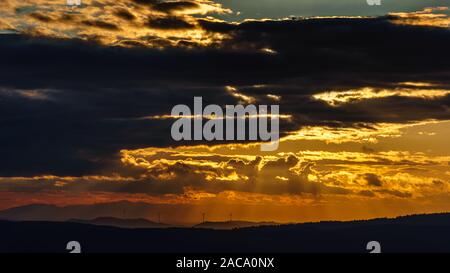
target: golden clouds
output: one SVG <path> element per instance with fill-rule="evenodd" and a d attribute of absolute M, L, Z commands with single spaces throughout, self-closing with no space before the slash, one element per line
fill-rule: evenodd
<path fill-rule="evenodd" d="M 128 0 L 117 1 L 101 0 L 95 1 L 85 0 L 81 7 L 66 6 L 64 1 L 55 0 L 23 1 L 12 0 L 1 6 L 2 19 L 1 28 L 11 28 L 24 34 L 65 38 L 78 38 L 88 40 L 93 40 L 110 45 L 134 46 L 139 45 L 157 47 L 194 44 L 199 45 L 206 45 L 223 39 L 224 35 L 206 32 L 199 27 L 195 16 L 213 13 L 229 13 L 229 9 L 224 9 L 221 5 L 208 0 L 176 1 L 150 1 Z M 202 20 L 210 20 L 206 18 Z"/>
<path fill-rule="evenodd" d="M 13 96 L 19 97 L 30 100 L 47 100 L 51 99 L 49 95 L 53 92 L 50 90 L 29 90 L 25 89 L 13 90 L 0 88 L 0 95 Z"/>
<path fill-rule="evenodd" d="M 382 137 L 372 135 L 381 143 L 372 149 L 353 151 L 348 141 L 334 147 L 329 145 L 306 148 L 303 143 L 325 141 L 314 139 L 284 139 L 280 146 L 280 151 L 267 154 L 261 153 L 258 148 L 248 144 L 228 144 L 213 146 L 201 145 L 130 150 L 122 150 L 120 166 L 113 169 L 116 174 L 78 177 L 48 176 L 0 178 L 0 195 L 7 199 L 15 196 L 17 202 L 31 190 L 50 203 L 85 203 L 124 200 L 174 205 L 185 204 L 202 206 L 215 214 L 238 211 L 248 219 L 282 219 L 288 221 L 367 218 L 415 212 L 404 208 L 412 204 L 422 211 L 430 210 L 439 203 L 442 207 L 450 205 L 443 198 L 450 196 L 450 157 L 444 152 L 440 155 L 403 150 L 392 150 L 378 151 L 379 147 L 389 147 Z M 405 134 L 412 134 L 424 141 L 433 139 L 439 135 L 417 134 L 417 132 L 429 132 L 425 129 L 433 124 L 412 125 L 413 133 L 397 127 L 399 135 L 395 137 L 405 141 Z M 281 210 L 286 214 L 286 218 L 277 218 Z M 353 212 L 357 207 L 366 209 L 357 213 Z M 356 141 L 351 144 L 361 148 L 361 144 Z M 266 214 L 253 210 L 271 212 Z"/>
<path fill-rule="evenodd" d="M 239 92 L 237 88 L 232 86 L 226 86 L 225 88 L 227 92 L 236 98 L 239 99 L 242 104 L 251 104 L 255 103 L 256 99 L 252 97 Z"/>
<path fill-rule="evenodd" d="M 304 127 L 298 131 L 292 133 L 288 136 L 280 140 L 282 141 L 305 140 L 314 140 L 323 141 L 327 143 L 346 143 L 350 142 L 369 143 L 377 143 L 380 138 L 398 138 L 402 136 L 402 132 L 405 128 L 428 124 L 436 123 L 438 121 L 424 121 L 408 124 L 383 123 L 365 124 L 360 124 L 360 126 L 350 127 L 310 126 Z"/>
<path fill-rule="evenodd" d="M 337 195 L 345 195 L 357 198 L 406 198 L 437 194 L 443 190 L 448 191 L 447 184 L 450 178 L 447 173 L 449 169 L 450 156 L 432 156 L 424 153 L 407 151 L 335 152 L 320 150 L 301 150 L 297 152 L 281 152 L 269 155 L 264 154 L 249 156 L 253 148 L 247 145 L 234 144 L 214 148 L 203 146 L 195 146 L 171 148 L 152 148 L 137 150 L 122 150 L 122 162 L 126 165 L 142 168 L 145 172 L 144 176 L 171 181 L 203 181 L 208 184 L 189 184 L 197 190 L 216 193 L 224 191 L 249 192 L 272 195 L 304 195 L 328 197 L 332 199 Z M 283 140 L 285 144 L 293 148 L 293 143 L 300 145 L 305 139 L 288 139 Z M 387 137 L 383 131 L 376 137 Z M 438 188 L 433 186 L 437 184 L 442 185 Z M 222 184 L 226 181 L 232 184 Z"/>
<path fill-rule="evenodd" d="M 385 98 L 394 96 L 419 98 L 426 99 L 434 99 L 446 96 L 446 95 L 450 94 L 450 90 L 440 89 L 416 89 L 406 88 L 384 89 L 378 89 L 367 87 L 366 88 L 344 91 L 333 91 L 321 93 L 312 96 L 314 99 L 323 101 L 332 106 L 338 106 L 342 104 L 349 103 L 358 102 L 362 100 Z M 405 83 L 403 84 L 418 87 L 429 87 L 433 85 L 427 83 Z"/>
<path fill-rule="evenodd" d="M 212 0 L 179 0 L 175 1 L 157 0 L 152 1 L 138 0 L 84 0 L 81 7 L 66 6 L 64 0 L 41 0 L 31 1 L 7 0 L 0 5 L 0 33 L 13 30 L 22 34 L 70 39 L 74 38 L 99 42 L 108 45 L 116 45 L 129 47 L 144 46 L 162 48 L 175 46 L 180 47 L 209 46 L 218 45 L 231 37 L 231 33 L 213 28 L 209 29 L 203 25 L 220 25 L 225 28 L 255 21 L 264 22 L 264 19 L 258 20 L 248 19 L 239 23 L 225 22 L 212 16 L 216 14 L 225 14 L 233 12 Z M 409 13 L 392 13 L 387 16 L 391 23 L 402 24 L 444 27 L 449 27 L 449 16 L 445 13 L 448 8 L 429 8 L 422 11 Z M 268 55 L 278 55 L 277 49 L 267 46 L 252 49 Z M 321 17 L 303 18 L 304 20 L 313 19 L 318 20 L 326 18 L 372 18 L 359 16 L 349 17 L 332 17 Z M 250 43 L 244 46 L 252 48 Z"/>
<path fill-rule="evenodd" d="M 390 13 L 389 15 L 393 23 L 398 24 L 425 26 L 437 27 L 448 28 L 450 25 L 450 16 L 446 12 L 448 11 L 448 7 L 431 7 L 420 11 L 408 13 L 402 12 Z"/>

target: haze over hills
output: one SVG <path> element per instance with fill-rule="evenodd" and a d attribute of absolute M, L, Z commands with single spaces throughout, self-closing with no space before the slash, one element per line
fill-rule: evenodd
<path fill-rule="evenodd" d="M 0 212 L 0 219 L 20 221 L 66 221 L 70 219 L 78 219 L 87 220 L 102 217 L 127 218 L 135 219 L 142 218 L 148 219 L 152 213 L 156 215 L 158 213 L 152 205 L 145 203 L 135 203 L 124 201 L 120 202 L 108 203 L 103 203 L 88 205 L 73 205 L 61 207 L 59 206 L 43 204 L 34 204 L 7 209 Z"/>
<path fill-rule="evenodd" d="M 182 226 L 203 228 L 220 229 L 228 229 L 266 225 L 273 225 L 277 223 L 273 222 L 228 221 L 218 222 L 214 222 L 210 221 L 199 224 L 194 224 L 167 222 L 157 223 L 160 221 L 157 217 L 158 213 L 158 208 L 153 205 L 145 203 L 136 203 L 124 201 L 123 202 L 107 203 L 103 203 L 91 205 L 76 205 L 60 207 L 55 205 L 37 204 L 29 205 L 7 209 L 0 212 L 0 219 L 14 221 L 67 221 L 81 223 L 129 228 L 153 228 L 176 227 Z"/>
<path fill-rule="evenodd" d="M 121 202 L 100 203 L 96 204 L 60 206 L 44 204 L 33 204 L 11 208 L 0 211 L 0 219 L 16 221 L 66 221 L 75 219 L 80 220 L 92 220 L 98 218 L 109 217 L 119 219 L 146 219 L 155 223 L 160 222 L 158 221 L 165 222 L 163 217 L 157 218 L 162 206 L 139 202 L 119 201 Z"/>
<path fill-rule="evenodd" d="M 69 219 L 68 222 L 88 224 L 95 225 L 106 226 L 110 226 L 124 228 L 166 228 L 171 226 L 167 224 L 150 221 L 146 219 L 141 218 L 137 219 L 123 219 L 111 217 L 101 217 L 90 220 L 76 219 Z"/>

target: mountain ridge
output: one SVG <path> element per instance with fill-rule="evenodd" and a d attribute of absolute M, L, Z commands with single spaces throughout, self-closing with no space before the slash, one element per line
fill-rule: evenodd
<path fill-rule="evenodd" d="M 163 223 L 154 222 L 143 218 L 126 219 L 111 217 L 99 217 L 92 219 L 88 220 L 82 219 L 70 219 L 65 222 L 69 222 L 87 224 L 103 226 L 110 226 L 124 228 L 163 228 L 170 227 L 171 225 Z"/>

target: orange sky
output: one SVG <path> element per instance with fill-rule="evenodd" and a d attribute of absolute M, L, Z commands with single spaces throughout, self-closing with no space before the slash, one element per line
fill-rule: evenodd
<path fill-rule="evenodd" d="M 309 137 L 306 132 L 295 132 L 282 140 L 279 150 L 269 154 L 260 152 L 257 145 L 194 146 L 174 149 L 168 148 L 151 148 L 122 151 L 122 165 L 145 170 L 139 177 L 109 176 L 87 177 L 68 177 L 46 176 L 27 178 L 1 178 L 0 182 L 15 180 L 19 182 L 45 183 L 49 189 L 38 193 L 28 192 L 0 192 L 2 208 L 35 203 L 47 203 L 60 205 L 101 203 L 125 200 L 167 205 L 172 203 L 174 210 L 165 209 L 164 214 L 170 221 L 196 222 L 203 211 L 207 213 L 210 220 L 226 220 L 231 212 L 236 219 L 260 221 L 298 222 L 309 221 L 362 219 L 418 213 L 447 211 L 450 207 L 450 188 L 449 181 L 450 173 L 447 137 L 450 132 L 449 122 L 429 122 L 416 124 L 384 126 L 377 130 L 355 132 L 351 129 L 333 132 L 333 138 L 324 128 L 308 129 L 316 132 Z M 204 181 L 199 184 L 183 187 L 183 194 L 157 194 L 86 191 L 80 186 L 87 181 L 96 181 L 100 184 L 118 184 L 136 181 L 140 184 L 152 179 L 173 188 L 192 179 Z M 182 220 L 176 210 L 177 205 L 185 214 Z"/>
<path fill-rule="evenodd" d="M 384 87 L 372 86 L 370 82 L 358 88 L 323 90 L 305 95 L 308 100 L 337 111 L 352 107 L 375 118 L 371 122 L 351 124 L 339 121 L 339 126 L 315 125 L 306 117 L 281 109 L 281 117 L 292 129 L 281 139 L 279 150 L 272 152 L 261 152 L 260 143 L 242 144 L 192 143 L 179 147 L 125 146 L 116 152 L 111 165 L 86 176 L 66 176 L 43 172 L 38 175 L 0 176 L 0 209 L 35 203 L 64 205 L 112 202 L 125 200 L 159 205 L 168 222 L 198 222 L 203 211 L 208 215 L 208 220 L 227 220 L 231 212 L 235 219 L 257 221 L 295 222 L 362 219 L 420 213 L 450 211 L 450 147 L 447 142 L 450 131 L 450 120 L 444 117 L 449 112 L 448 105 L 442 108 L 442 118 L 431 117 L 397 123 L 392 121 L 412 111 L 386 113 L 385 109 L 372 107 L 365 112 L 367 105 L 394 98 L 421 100 L 424 104 L 447 98 L 450 94 L 448 87 L 431 82 L 418 80 L 407 82 L 394 82 Z M 19 33 L 28 37 L 41 37 L 90 41 L 106 47 L 118 46 L 122 49 L 137 48 L 164 50 L 168 48 L 181 48 L 188 51 L 194 48 L 220 49 L 233 38 L 228 33 L 206 29 L 203 24 L 224 24 L 228 27 L 239 26 L 239 22 L 224 22 L 216 16 L 235 12 L 225 6 L 209 0 L 196 0 L 192 6 L 169 10 L 163 6 L 144 7 L 132 1 L 86 1 L 82 12 L 60 4 L 58 0 L 20 1 L 9 0 L 0 2 L 0 31 Z M 434 7 L 415 12 L 396 12 L 389 15 L 389 22 L 393 24 L 446 29 L 449 25 L 448 7 Z M 247 93 L 238 86 L 226 85 L 216 88 L 238 103 L 258 103 L 262 97 L 270 103 L 282 105 L 288 101 L 282 92 L 276 94 L 265 91 L 276 86 L 263 84 L 244 87 L 256 93 Z M 0 90 L 2 94 L 13 95 L 29 101 L 51 101 L 54 90 L 40 89 L 20 89 L 9 91 Z M 277 58 L 279 52 L 273 48 L 244 43 L 226 50 L 238 50 L 247 45 L 244 51 L 262 55 L 266 58 Z M 144 121 L 152 122 L 167 119 L 167 112 L 138 118 Z M 295 118 L 308 125 L 297 126 Z M 391 120 L 382 121 L 376 119 L 381 116 Z"/>

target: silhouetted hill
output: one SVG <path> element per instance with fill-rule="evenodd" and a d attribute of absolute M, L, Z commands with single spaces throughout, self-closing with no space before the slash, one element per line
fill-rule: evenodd
<path fill-rule="evenodd" d="M 218 229 L 226 229 L 245 228 L 249 227 L 268 226 L 273 226 L 278 224 L 274 222 L 258 222 L 238 221 L 226 221 L 224 222 L 206 222 L 193 226 L 196 228 Z"/>
<path fill-rule="evenodd" d="M 450 214 L 433 214 L 401 217 L 394 219 L 379 219 L 366 221 L 344 222 L 329 222 L 259 227 L 228 230 L 221 230 L 190 228 L 145 229 L 123 229 L 119 228 L 67 222 L 22 222 L 0 221 L 0 252 L 66 252 L 65 247 L 68 241 L 77 241 L 81 243 L 83 252 L 139 252 L 160 253 L 227 252 L 244 253 L 248 252 L 265 253 L 338 252 L 367 252 L 366 245 L 368 241 L 380 241 L 383 252 L 450 252 Z"/>
<path fill-rule="evenodd" d="M 166 224 L 153 222 L 146 219 L 141 218 L 137 219 L 123 219 L 111 217 L 100 217 L 93 219 L 89 220 L 75 219 L 71 219 L 67 222 L 81 223 L 86 224 L 106 226 L 110 226 L 124 228 L 164 228 L 170 226 Z"/>

